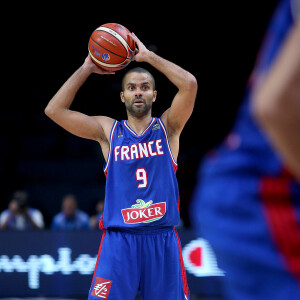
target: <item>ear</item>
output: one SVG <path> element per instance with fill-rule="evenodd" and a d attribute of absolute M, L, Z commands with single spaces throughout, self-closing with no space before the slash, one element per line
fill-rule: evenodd
<path fill-rule="evenodd" d="M 122 92 L 120 92 L 120 97 L 122 102 L 125 103 L 124 97 L 124 93 Z"/>
<path fill-rule="evenodd" d="M 157 91 L 155 89 L 153 93 L 153 98 L 152 102 L 155 102 L 156 100 L 157 95 Z"/>

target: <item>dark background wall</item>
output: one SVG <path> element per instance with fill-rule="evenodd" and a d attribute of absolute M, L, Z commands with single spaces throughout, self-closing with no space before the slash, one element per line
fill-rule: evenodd
<path fill-rule="evenodd" d="M 87 54 L 87 45 L 90 34 L 103 23 L 114 22 L 122 24 L 137 35 L 147 47 L 155 50 L 157 54 L 185 68 L 197 77 L 199 88 L 194 112 L 181 136 L 178 177 L 181 193 L 181 209 L 185 225 L 189 225 L 187 210 L 195 182 L 197 166 L 206 151 L 220 142 L 228 133 L 243 95 L 243 90 L 251 71 L 267 23 L 277 1 L 253 1 L 181 1 L 177 3 L 137 2 L 86 2 L 54 4 L 50 2 L 35 5 L 24 2 L 8 4 L 3 13 L 7 18 L 2 21 L 2 97 L 0 109 L 0 181 L 0 211 L 6 208 L 11 192 L 22 187 L 29 191 L 31 204 L 42 211 L 48 225 L 54 213 L 58 212 L 62 195 L 70 191 L 77 195 L 81 208 L 92 214 L 96 200 L 103 198 L 105 180 L 102 170 L 103 160 L 99 146 L 94 141 L 84 140 L 69 134 L 55 124 L 44 115 L 44 107 L 62 84 L 83 62 Z M 125 111 L 119 97 L 121 79 L 125 71 L 121 70 L 113 76 L 91 75 L 78 94 L 71 108 L 92 115 L 106 115 L 118 119 L 126 118 Z M 145 66 L 156 76 L 158 95 L 153 114 L 159 116 L 169 106 L 176 91 L 166 78 L 149 66 Z M 134 61 L 128 68 L 138 64 Z"/>

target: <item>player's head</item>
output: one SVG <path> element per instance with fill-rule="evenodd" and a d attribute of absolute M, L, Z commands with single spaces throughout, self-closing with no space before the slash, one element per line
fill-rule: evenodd
<path fill-rule="evenodd" d="M 122 81 L 122 92 L 124 92 L 126 76 L 132 73 L 144 73 L 148 75 L 151 81 L 153 90 L 155 90 L 155 80 L 152 74 L 147 70 L 143 68 L 139 67 L 134 67 L 136 68 L 129 69 L 124 75 Z"/>
<path fill-rule="evenodd" d="M 151 113 L 152 104 L 156 101 L 157 92 L 155 89 L 155 82 L 154 78 L 150 72 L 143 68 L 138 67 L 129 70 L 123 77 L 122 82 L 121 100 L 125 105 L 128 113 L 137 117 L 140 117 Z"/>

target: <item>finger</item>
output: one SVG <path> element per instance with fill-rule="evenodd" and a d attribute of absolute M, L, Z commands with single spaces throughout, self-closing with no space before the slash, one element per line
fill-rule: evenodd
<path fill-rule="evenodd" d="M 115 72 L 113 71 L 104 71 L 100 74 L 111 75 L 115 74 Z"/>
<path fill-rule="evenodd" d="M 132 61 L 136 61 L 135 57 L 139 54 L 139 49 L 137 48 L 135 48 L 135 50 L 134 54 L 132 58 Z"/>
<path fill-rule="evenodd" d="M 141 43 L 140 42 L 140 41 L 136 35 L 132 32 L 132 37 L 136 43 L 137 44 Z"/>
<path fill-rule="evenodd" d="M 104 73 L 110 75 L 115 74 L 115 71 L 107 71 Z"/>

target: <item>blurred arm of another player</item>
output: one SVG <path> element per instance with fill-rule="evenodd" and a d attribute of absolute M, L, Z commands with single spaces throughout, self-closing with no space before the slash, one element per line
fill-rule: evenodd
<path fill-rule="evenodd" d="M 262 82 L 254 96 L 253 101 L 254 114 L 258 121 L 269 137 L 274 147 L 282 157 L 290 171 L 300 180 L 300 20 L 293 27 L 282 48 L 275 63 L 267 76 Z"/>
<path fill-rule="evenodd" d="M 95 65 L 92 61 L 89 55 L 88 55 L 83 64 L 79 69 L 77 69 L 52 98 L 45 109 L 45 114 L 55 122 L 66 130 L 75 135 L 81 137 L 98 141 L 100 144 L 105 158 L 106 160 L 109 147 L 109 136 L 114 120 L 104 116 L 89 116 L 79 112 L 75 111 L 69 109 L 75 97 L 78 90 L 92 73 L 105 74 L 115 74 L 112 72 L 103 70 Z"/>
<path fill-rule="evenodd" d="M 178 91 L 173 100 L 170 108 L 165 111 L 161 118 L 167 128 L 168 136 L 179 136 L 186 123 L 191 115 L 193 110 L 197 92 L 197 80 L 192 74 L 175 64 L 163 58 L 148 50 L 140 40 L 133 33 L 132 35 L 138 47 L 137 53 L 134 58 L 137 62 L 146 62 L 150 64 L 155 68 L 166 76 L 178 89 Z"/>

